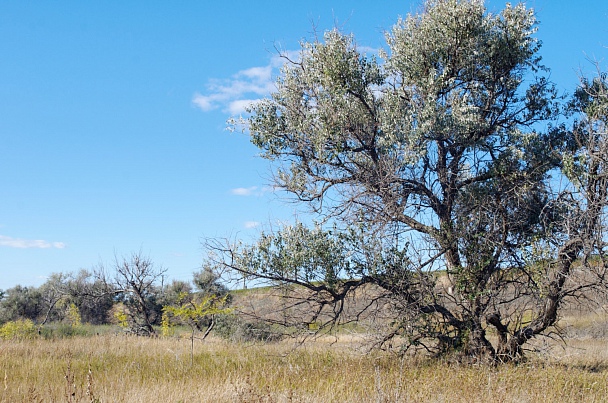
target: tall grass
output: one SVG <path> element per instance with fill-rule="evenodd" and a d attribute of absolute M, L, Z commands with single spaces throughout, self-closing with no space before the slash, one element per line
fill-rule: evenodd
<path fill-rule="evenodd" d="M 485 367 L 460 366 L 441 362 L 399 357 L 383 353 L 359 354 L 355 350 L 320 342 L 294 349 L 287 343 L 260 345 L 235 344 L 213 339 L 195 345 L 194 361 L 191 366 L 189 340 L 175 338 L 159 339 L 106 335 L 48 340 L 47 339 L 0 341 L 0 402 L 152 402 L 395 402 L 539 402 L 543 401 L 602 402 L 608 395 L 608 353 L 605 348 L 605 341 L 582 340 L 567 349 L 555 348 L 546 350 L 546 355 L 519 366 Z"/>

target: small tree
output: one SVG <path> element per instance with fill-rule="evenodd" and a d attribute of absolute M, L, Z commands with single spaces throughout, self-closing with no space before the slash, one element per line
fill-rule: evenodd
<path fill-rule="evenodd" d="M 193 356 L 194 342 L 197 332 L 202 332 L 201 340 L 203 340 L 209 335 L 215 324 L 215 315 L 220 314 L 227 314 L 231 312 L 231 309 L 225 307 L 228 296 L 227 294 L 222 297 L 217 297 L 213 295 L 209 295 L 198 297 L 187 293 L 183 293 L 177 302 L 177 305 L 171 305 L 163 307 L 162 323 L 163 335 L 169 334 L 171 327 L 177 324 L 185 325 L 189 327 L 191 331 L 190 335 L 191 345 L 191 365 L 193 362 Z"/>
<path fill-rule="evenodd" d="M 0 326 L 0 339 L 13 340 L 18 340 L 31 339 L 37 337 L 36 327 L 33 321 L 29 319 L 17 319 L 19 320 L 11 321 L 7 322 Z"/>
<path fill-rule="evenodd" d="M 40 323 L 40 327 L 50 321 L 55 321 L 63 319 L 65 313 L 62 309 L 67 301 L 68 297 L 66 286 L 66 281 L 69 276 L 62 273 L 54 273 L 49 276 L 46 282 L 39 287 L 39 291 L 43 302 L 45 312 L 44 317 Z"/>
<path fill-rule="evenodd" d="M 129 331 L 139 335 L 155 335 L 154 325 L 160 320 L 162 306 L 158 302 L 160 295 L 160 288 L 157 284 L 167 270 L 155 267 L 150 258 L 144 256 L 140 253 L 134 253 L 129 257 L 115 258 L 114 269 L 114 277 L 112 278 L 106 273 L 103 267 L 98 268 L 96 276 L 105 286 L 106 292 L 118 295 L 124 306 L 121 314 L 126 316 Z"/>

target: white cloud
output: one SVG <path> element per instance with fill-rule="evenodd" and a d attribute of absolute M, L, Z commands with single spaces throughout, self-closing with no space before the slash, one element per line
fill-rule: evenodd
<path fill-rule="evenodd" d="M 30 248 L 49 249 L 47 248 L 64 249 L 66 246 L 66 244 L 62 242 L 50 242 L 43 240 L 30 240 L 17 238 L 13 238 L 8 236 L 0 235 L 0 246 L 5 246 L 13 248 L 26 249 Z"/>
<path fill-rule="evenodd" d="M 243 100 L 237 100 L 230 102 L 227 109 L 231 115 L 239 115 L 245 113 L 246 113 L 247 106 L 248 107 L 255 103 L 260 101 L 262 99 L 255 99 L 253 100 L 249 99 L 245 99 Z"/>
<path fill-rule="evenodd" d="M 272 66 L 268 65 L 263 67 L 254 67 L 244 70 L 240 71 L 236 76 L 244 76 L 260 82 L 267 82 L 271 80 Z"/>
<path fill-rule="evenodd" d="M 250 196 L 255 194 L 258 187 L 256 186 L 251 186 L 253 187 L 245 188 L 236 188 L 231 190 L 232 195 L 245 196 Z"/>
<path fill-rule="evenodd" d="M 261 67 L 254 67 L 241 71 L 234 75 L 230 79 L 220 80 L 210 80 L 207 85 L 208 92 L 204 94 L 198 92 L 194 94 L 192 101 L 195 106 L 206 112 L 216 109 L 221 108 L 226 112 L 233 114 L 243 113 L 247 105 L 256 100 L 271 93 L 274 89 L 274 83 L 272 79 L 272 65 Z M 250 99 L 251 95 L 255 95 L 254 99 Z"/>
<path fill-rule="evenodd" d="M 270 186 L 259 187 L 257 186 L 254 186 L 246 188 L 242 187 L 231 189 L 231 194 L 239 196 L 262 196 L 267 193 L 274 192 L 277 188 Z"/>
<path fill-rule="evenodd" d="M 195 106 L 205 112 L 221 108 L 224 112 L 236 115 L 244 113 L 247 106 L 263 97 L 267 96 L 276 89 L 273 74 L 277 74 L 279 69 L 287 62 L 287 58 L 274 55 L 267 66 L 258 66 L 245 69 L 238 72 L 227 79 L 210 79 L 206 85 L 206 91 L 202 92 L 197 92 L 193 95 L 192 102 Z M 286 52 L 281 52 L 291 60 L 297 60 L 299 56 L 299 52 L 284 51 Z"/>
<path fill-rule="evenodd" d="M 209 110 L 215 109 L 215 105 L 213 103 L 214 99 L 212 97 L 208 96 L 204 96 L 198 93 L 195 93 L 192 102 L 203 111 L 211 111 Z"/>
<path fill-rule="evenodd" d="M 291 62 L 297 63 L 301 58 L 302 50 L 281 50 L 271 57 L 268 65 L 251 67 L 240 71 L 226 79 L 209 79 L 206 85 L 206 91 L 194 93 L 192 100 L 193 105 L 205 112 L 219 109 L 234 116 L 245 113 L 245 107 L 251 103 L 269 95 L 276 89 L 273 76 L 277 76 L 284 65 Z M 380 49 L 364 46 L 357 46 L 360 52 L 370 55 L 378 55 Z"/>
<path fill-rule="evenodd" d="M 248 221 L 244 223 L 244 227 L 247 229 L 250 229 L 258 227 L 260 224 L 260 222 L 254 221 Z"/>

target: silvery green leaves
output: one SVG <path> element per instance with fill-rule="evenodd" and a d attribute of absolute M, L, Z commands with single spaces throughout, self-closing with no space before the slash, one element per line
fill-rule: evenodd
<path fill-rule="evenodd" d="M 339 278 L 344 278 L 352 275 L 353 263 L 348 257 L 348 240 L 347 235 L 336 231 L 324 230 L 319 226 L 308 228 L 299 222 L 292 226 L 288 224 L 275 233 L 262 233 L 255 245 L 243 246 L 240 250 L 233 264 L 236 268 L 255 273 L 261 278 L 278 284 L 286 280 L 298 284 L 325 284 L 332 288 L 337 284 Z"/>
<path fill-rule="evenodd" d="M 608 161 L 608 75 L 598 70 L 597 75 L 591 79 L 582 78 L 580 85 L 575 93 L 570 105 L 572 111 L 580 114 L 579 118 L 575 123 L 575 129 L 569 143 L 568 151 L 563 154 L 563 170 L 570 180 L 579 188 L 584 188 L 594 179 L 590 174 L 597 178 L 605 174 Z"/>
<path fill-rule="evenodd" d="M 416 137 L 428 140 L 439 139 L 449 140 L 472 147 L 519 125 L 530 125 L 540 119 L 538 107 L 531 111 L 528 104 L 541 104 L 548 109 L 551 103 L 551 85 L 541 78 L 528 89 L 520 88 L 525 75 L 542 68 L 535 53 L 539 47 L 537 40 L 531 36 L 536 22 L 532 11 L 526 9 L 521 5 L 514 7 L 509 6 L 498 15 L 487 14 L 481 1 L 439 1 L 427 3 L 425 12 L 400 20 L 387 37 L 390 53 L 387 57 L 387 71 L 395 85 L 395 95 L 410 101 L 415 119 L 411 128 L 417 133 Z"/>
<path fill-rule="evenodd" d="M 287 227 L 230 256 L 239 256 L 237 271 L 256 277 L 300 285 L 313 294 L 325 293 L 318 306 L 343 305 L 345 296 L 357 289 L 371 290 L 395 309 L 395 327 L 388 333 L 415 341 L 436 340 L 433 351 L 458 350 L 470 356 L 489 356 L 501 360 L 518 359 L 523 344 L 556 323 L 558 309 L 567 298 L 576 298 L 579 291 L 599 286 L 606 276 L 604 266 L 587 267 L 596 274 L 582 277 L 584 285 L 573 278 L 573 263 L 582 257 L 604 252 L 597 241 L 606 207 L 606 127 L 605 76 L 584 84 L 576 96 L 575 111 L 585 114 L 572 131 L 556 121 L 563 109 L 538 55 L 540 44 L 535 38 L 536 20 L 533 11 L 522 5 L 508 5 L 498 14 L 489 13 L 480 0 L 427 0 L 422 12 L 402 18 L 386 35 L 387 47 L 375 56 L 361 52 L 352 36 L 332 30 L 319 41 L 303 43 L 299 59 L 287 61 L 277 82 L 277 91 L 268 99 L 253 106 L 247 124 L 253 143 L 262 150 L 262 155 L 277 163 L 275 183 L 306 203 L 325 220 L 334 220 L 346 232 L 329 234 L 317 228 Z M 490 326 L 501 338 L 494 346 L 485 335 Z M 530 320 L 521 322 L 523 305 Z M 531 275 L 532 268 L 544 276 Z M 332 321 L 344 311 L 338 309 Z M 353 229 L 362 230 L 353 238 Z"/>
<path fill-rule="evenodd" d="M 384 60 L 359 52 L 353 37 L 334 30 L 326 33 L 321 41 L 302 44 L 299 60 L 286 63 L 277 84 L 277 92 L 270 98 L 253 106 L 247 123 L 253 143 L 261 149 L 264 157 L 282 162 L 276 177 L 279 185 L 291 191 L 302 200 L 319 202 L 331 191 L 346 192 L 345 205 L 356 203 L 346 188 L 358 187 L 356 194 L 366 197 L 378 187 L 391 188 L 391 184 L 413 179 L 431 188 L 428 178 L 419 177 L 421 172 L 429 173 L 439 141 L 450 145 L 445 157 L 468 168 L 454 173 L 462 178 L 484 174 L 503 152 L 523 154 L 524 150 L 513 139 L 518 131 L 554 114 L 554 94 L 551 85 L 542 77 L 534 78 L 529 88 L 521 88 L 525 76 L 543 69 L 535 53 L 540 45 L 532 36 L 536 23 L 533 13 L 522 6 L 508 7 L 498 15 L 487 14 L 481 1 L 438 1 L 427 2 L 425 12 L 400 20 L 387 35 L 388 51 L 379 51 Z"/>
<path fill-rule="evenodd" d="M 378 132 L 376 116 L 378 105 L 376 89 L 382 84 L 383 78 L 380 67 L 373 57 L 367 58 L 356 50 L 352 38 L 331 30 L 325 36 L 325 42 L 303 43 L 299 62 L 287 63 L 277 84 L 278 91 L 268 100 L 254 106 L 248 123 L 253 143 L 262 149 L 264 157 L 289 162 L 279 170 L 279 184 L 306 199 L 316 199 L 327 184 L 336 182 L 333 178 L 352 179 L 353 164 L 367 164 L 370 152 L 374 151 L 373 141 Z M 303 184 L 303 174 L 307 179 Z"/>

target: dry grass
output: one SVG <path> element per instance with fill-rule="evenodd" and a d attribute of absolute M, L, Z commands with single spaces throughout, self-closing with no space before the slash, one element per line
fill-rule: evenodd
<path fill-rule="evenodd" d="M 567 348 L 553 348 L 547 351 L 547 356 L 535 358 L 525 365 L 493 368 L 460 366 L 412 359 L 401 360 L 397 357 L 379 353 L 363 355 L 341 346 L 319 342 L 293 350 L 290 344 L 254 345 L 232 344 L 216 340 L 196 344 L 194 366 L 190 365 L 189 341 L 177 339 L 156 339 L 103 335 L 89 338 L 0 342 L 0 401 L 5 402 L 92 402 L 320 402 L 539 402 L 543 401 L 602 402 L 608 395 L 608 354 L 605 340 L 576 340 Z"/>

